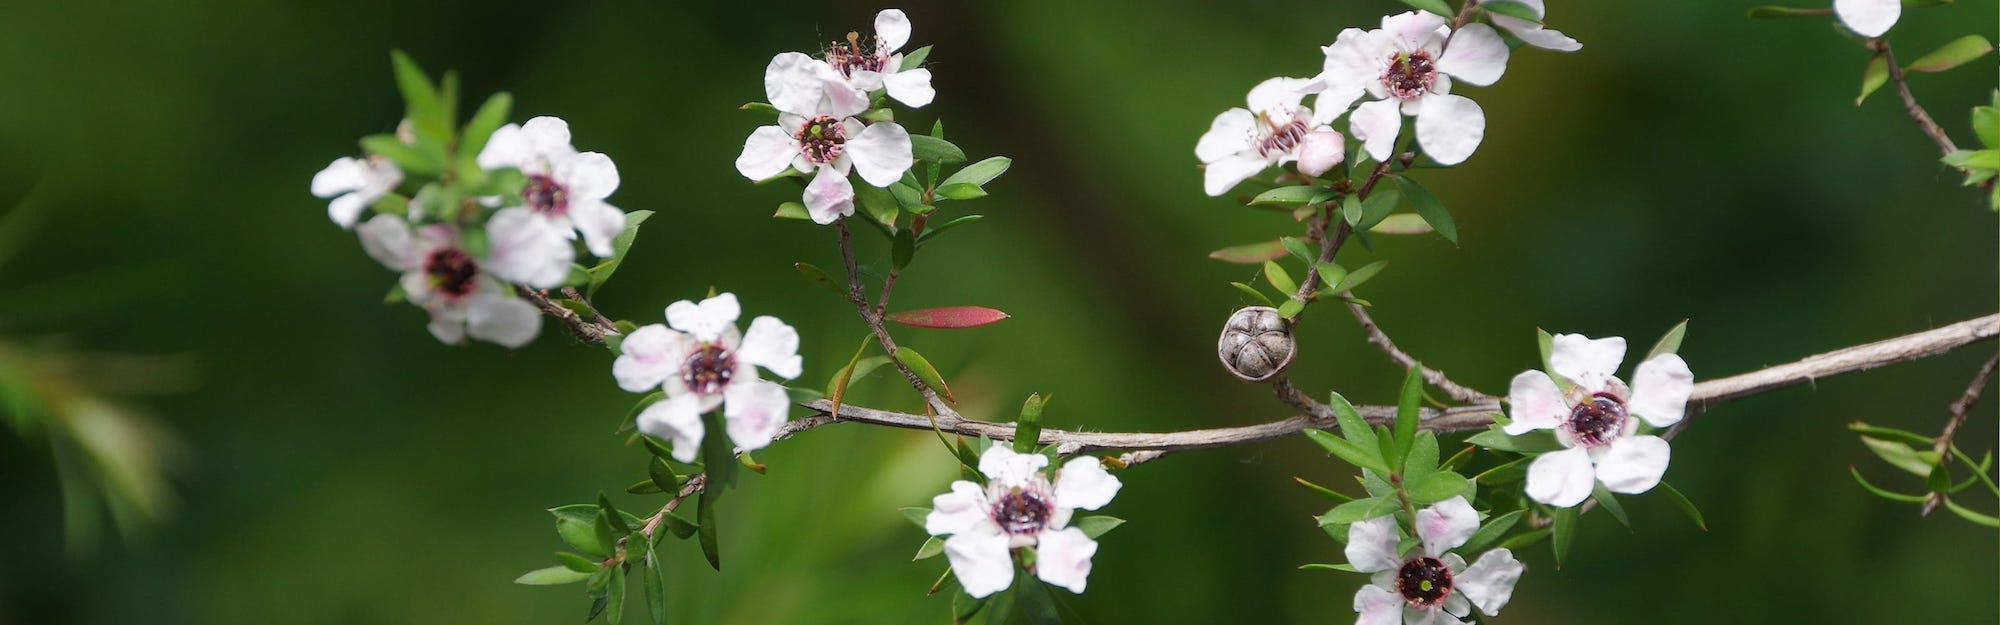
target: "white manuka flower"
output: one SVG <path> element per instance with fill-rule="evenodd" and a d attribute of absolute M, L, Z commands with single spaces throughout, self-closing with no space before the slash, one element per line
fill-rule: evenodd
<path fill-rule="evenodd" d="M 569 242 L 532 223 L 535 217 L 516 207 L 497 212 L 485 227 L 489 242 L 485 257 L 476 256 L 461 245 L 458 231 L 451 225 L 433 224 L 413 230 L 404 218 L 381 214 L 357 227 L 366 253 L 390 268 L 403 272 L 400 283 L 409 301 L 431 314 L 430 332 L 443 343 L 458 344 L 467 336 L 513 348 L 524 346 L 539 333 L 541 318 L 533 306 L 513 296 L 505 283 L 514 282 L 533 288 L 557 287 L 567 274 L 571 251 Z"/>
<path fill-rule="evenodd" d="M 1453 79 L 1480 86 L 1491 85 L 1503 75 L 1510 50 L 1493 28 L 1479 23 L 1465 26 L 1454 33 L 1441 16 L 1414 11 L 1383 17 L 1381 29 L 1368 31 L 1352 28 L 1342 31 L 1333 45 L 1322 48 L 1326 56 L 1322 72 L 1316 79 L 1322 90 L 1314 104 L 1319 110 L 1314 122 L 1327 124 L 1365 94 L 1374 99 L 1357 106 L 1349 118 L 1351 135 L 1363 142 L 1365 153 L 1380 162 L 1391 158 L 1404 115 L 1416 116 L 1417 141 L 1436 162 L 1447 165 L 1461 163 L 1473 153 L 1483 139 L 1485 120 L 1482 108 L 1468 98 L 1449 94 Z"/>
<path fill-rule="evenodd" d="M 931 72 L 923 68 L 902 69 L 904 55 L 896 53 L 910 40 L 911 24 L 905 13 L 898 9 L 887 9 L 878 13 L 875 19 L 875 34 L 865 46 L 857 33 L 849 33 L 846 42 L 836 42 L 825 52 L 825 64 L 834 72 L 831 76 L 841 85 L 864 94 L 883 88 L 890 97 L 913 107 L 923 107 L 934 99 L 935 93 L 931 85 Z"/>
<path fill-rule="evenodd" d="M 1536 21 L 1495 13 L 1489 13 L 1489 17 L 1494 24 L 1514 35 L 1527 45 L 1545 49 L 1566 52 L 1581 50 L 1581 44 L 1557 30 L 1545 28 L 1540 21 L 1546 14 L 1543 0 L 1510 0 L 1524 5 L 1535 15 Z"/>
<path fill-rule="evenodd" d="M 748 139 L 735 163 L 739 173 L 752 180 L 764 180 L 780 174 L 788 167 L 815 176 L 805 189 L 803 201 L 815 223 L 828 224 L 854 212 L 854 191 L 847 177 L 850 170 L 857 170 L 864 181 L 879 188 L 896 183 L 913 164 L 912 145 L 907 131 L 891 121 L 865 125 L 854 117 L 867 107 L 864 95 L 858 106 L 841 101 L 855 92 L 843 87 L 830 87 L 815 74 L 827 64 L 798 53 L 783 53 L 774 58 L 766 72 L 767 96 L 780 112 L 778 125 L 758 127 Z"/>
<path fill-rule="evenodd" d="M 402 172 L 393 162 L 381 157 L 360 158 L 344 157 L 336 160 L 314 176 L 311 182 L 311 194 L 323 198 L 333 198 L 329 205 L 329 217 L 344 229 L 353 227 L 362 212 L 377 200 L 393 191 L 403 180 Z"/>
<path fill-rule="evenodd" d="M 766 447 L 786 422 L 790 401 L 782 385 L 758 378 L 757 366 L 788 380 L 801 373 L 802 360 L 798 354 L 799 338 L 795 330 L 775 317 L 760 316 L 752 320 L 747 332 L 740 335 L 735 325 L 741 310 L 734 294 L 722 293 L 699 302 L 678 301 L 665 308 L 667 325 L 653 324 L 638 328 L 623 340 L 612 372 L 620 387 L 631 392 L 644 392 L 663 387 L 666 398 L 650 405 L 636 417 L 640 431 L 671 443 L 674 458 L 686 463 L 695 460 L 705 433 L 701 415 L 722 406 L 728 435 L 735 445 L 747 451 Z"/>
<path fill-rule="evenodd" d="M 1299 104 L 1311 80 L 1279 77 L 1266 80 L 1252 89 L 1246 98 L 1250 109 L 1232 108 L 1216 116 L 1210 128 L 1198 141 L 1195 154 L 1205 166 L 1204 187 L 1209 196 L 1219 196 L 1243 181 L 1272 166 L 1297 161 L 1300 172 L 1310 176 L 1320 176 L 1344 158 L 1344 139 L 1341 134 L 1314 120 L 1314 110 Z"/>
<path fill-rule="evenodd" d="M 1834 10 L 1839 18 L 1849 29 L 1862 36 L 1871 38 L 1880 36 L 1896 24 L 1900 16 L 1902 0 L 1834 0 Z"/>
<path fill-rule="evenodd" d="M 1351 524 L 1345 553 L 1352 567 L 1361 572 L 1374 574 L 1372 581 L 1355 594 L 1353 607 L 1359 614 L 1356 625 L 1462 625 L 1474 606 L 1486 616 L 1496 616 L 1509 601 L 1514 588 L 1525 568 L 1507 548 L 1489 550 L 1468 568 L 1464 558 L 1448 551 L 1464 544 L 1480 527 L 1478 514 L 1461 495 L 1416 512 L 1415 524 L 1419 544 L 1408 555 L 1399 552 L 1400 533 L 1395 519 L 1388 515 Z"/>
<path fill-rule="evenodd" d="M 1053 482 L 1043 473 L 1049 458 L 1040 454 L 1021 454 L 1002 446 L 991 447 L 980 457 L 979 470 L 989 479 L 985 486 L 966 480 L 953 481 L 950 493 L 935 497 L 925 528 L 933 536 L 950 535 L 944 542 L 944 552 L 961 586 L 972 597 L 985 597 L 1012 585 L 1015 568 L 1011 554 L 1013 548 L 1036 547 L 1035 572 L 1040 580 L 1082 594 L 1098 544 L 1080 529 L 1068 526 L 1075 509 L 1094 510 L 1110 503 L 1122 484 L 1107 472 L 1096 457 L 1072 458 L 1057 471 Z"/>
<path fill-rule="evenodd" d="M 625 214 L 604 200 L 618 187 L 620 180 L 615 164 L 606 155 L 595 152 L 577 152 L 571 145 L 571 136 L 567 123 L 557 117 L 535 117 L 522 125 L 508 124 L 496 130 L 476 158 L 477 165 L 485 169 L 512 168 L 520 170 L 529 180 L 522 190 L 523 206 L 542 219 L 542 223 L 570 237 L 572 228 L 581 233 L 590 252 L 600 258 L 613 256 L 613 240 L 625 228 Z"/>
<path fill-rule="evenodd" d="M 1653 488 L 1660 480 L 1670 461 L 1670 445 L 1659 436 L 1637 435 L 1638 419 L 1659 428 L 1680 422 L 1693 387 L 1693 377 L 1685 361 L 1676 354 L 1661 354 L 1637 365 L 1630 389 L 1614 375 L 1627 349 L 1623 337 L 1594 340 L 1575 334 L 1554 334 L 1549 361 L 1551 372 L 1573 384 L 1565 394 L 1545 372 L 1529 370 L 1512 379 L 1508 399 L 1512 421 L 1502 429 L 1511 436 L 1539 429 L 1553 429 L 1557 439 L 1566 449 L 1541 455 L 1529 466 L 1525 492 L 1536 501 L 1559 507 L 1575 506 L 1591 495 L 1594 482 L 1602 482 L 1610 492 L 1637 494 Z"/>

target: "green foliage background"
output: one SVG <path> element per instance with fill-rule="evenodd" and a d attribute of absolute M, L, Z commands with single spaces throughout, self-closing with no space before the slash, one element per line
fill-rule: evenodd
<path fill-rule="evenodd" d="M 841 365 L 863 329 L 843 303 L 796 278 L 792 261 L 836 266 L 832 230 L 767 217 L 791 186 L 751 187 L 730 165 L 745 136 L 765 119 L 734 108 L 758 98 L 766 60 L 869 25 L 875 4 L 414 2 L 83 1 L 0 5 L 0 193 L 8 204 L 30 193 L 57 206 L 51 225 L 0 277 L 0 322 L 13 334 L 60 334 L 91 350 L 190 354 L 203 376 L 199 391 L 148 401 L 190 444 L 179 511 L 151 534 L 73 561 L 63 553 L 59 502 L 47 449 L 6 435 L 0 449 L 0 623 L 572 623 L 585 613 L 578 587 L 528 588 L 508 583 L 561 548 L 542 509 L 608 492 L 632 510 L 658 503 L 617 491 L 642 475 L 646 454 L 610 435 L 635 398 L 611 383 L 608 355 L 550 330 L 523 351 L 437 345 L 412 307 L 377 303 L 393 281 L 305 190 L 311 175 L 364 134 L 391 131 L 400 112 L 386 52 L 403 47 L 430 69 L 458 68 L 470 99 L 512 90 L 517 120 L 548 113 L 571 121 L 579 147 L 613 155 L 625 179 L 615 204 L 658 211 L 600 302 L 614 315 L 651 323 L 665 304 L 718 288 L 801 329 L 810 382 Z M 1456 213 L 1464 245 L 1431 237 L 1384 240 L 1373 256 L 1395 261 L 1363 294 L 1402 345 L 1475 387 L 1495 391 L 1536 360 L 1533 328 L 1626 336 L 1642 347 L 1683 317 L 1694 319 L 1683 352 L 1699 378 L 1716 377 L 1992 312 L 1995 301 L 1995 218 L 1950 175 L 1886 90 L 1858 109 L 1852 101 L 1866 54 L 1820 19 L 1749 21 L 1745 2 L 1557 2 L 1551 23 L 1586 43 L 1581 54 L 1518 51 L 1497 87 L 1470 90 L 1490 119 L 1485 145 L 1464 167 L 1418 175 Z M 1191 147 L 1213 116 L 1266 76 L 1317 72 L 1320 44 L 1403 6 L 1393 2 L 915 2 L 916 45 L 933 43 L 939 101 L 902 121 L 922 129 L 937 115 L 968 153 L 1012 155 L 1016 166 L 972 206 L 990 217 L 926 251 L 898 289 L 896 307 L 980 303 L 1013 312 L 1013 320 L 978 332 L 901 331 L 947 373 L 970 415 L 1004 419 L 1031 390 L 1054 394 L 1049 427 L 1160 430 L 1249 424 L 1286 414 L 1265 388 L 1234 382 L 1212 359 L 1213 337 L 1253 269 L 1205 260 L 1205 251 L 1293 231 L 1288 218 L 1203 197 Z M 1841 427 L 1854 419 L 1932 432 L 1990 346 L 1742 401 L 1708 415 L 1677 442 L 1668 479 L 1704 507 L 1711 531 L 1697 531 L 1662 497 L 1627 499 L 1637 534 L 1598 514 L 1586 517 L 1576 560 L 1558 571 L 1543 546 L 1524 555 L 1530 570 L 1500 622 L 1988 622 L 1994 613 L 1995 532 L 1868 497 L 1844 475 L 1848 466 L 1910 491 Z M 833 426 L 758 454 L 773 468 L 726 501 L 719 575 L 688 542 L 672 546 L 670 609 L 680 623 L 942 622 L 949 602 L 923 596 L 943 561 L 907 562 L 924 538 L 895 512 L 944 490 L 950 459 L 926 433 Z M 1347 485 L 1347 470 L 1303 439 L 1178 456 L 1131 471 L 1110 513 L 1132 521 L 1105 538 L 1079 611 L 1096 623 L 1344 622 L 1360 576 L 1293 569 L 1341 555 L 1309 518 L 1327 507 L 1289 479 Z M 1295 380 L 1367 403 L 1391 402 L 1400 374 L 1332 307 L 1308 314 Z M 1950 133 L 1970 144 L 1967 111 L 1995 88 L 1992 58 L 1948 74 L 1914 76 L 1914 90 Z M 1994 36 L 1995 4 L 1908 11 L 1891 38 L 1907 59 L 1969 31 Z M 856 392 L 869 405 L 916 407 L 891 376 L 874 377 Z M 1990 448 L 1996 436 L 1990 403 L 1960 436 L 1970 450 Z M 888 247 L 864 235 L 866 255 L 885 260 Z"/>

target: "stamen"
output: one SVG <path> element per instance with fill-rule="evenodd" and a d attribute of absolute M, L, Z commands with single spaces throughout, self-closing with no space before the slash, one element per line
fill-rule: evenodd
<path fill-rule="evenodd" d="M 733 354 L 718 344 L 709 343 L 702 345 L 692 352 L 684 363 L 681 370 L 682 380 L 686 387 L 697 394 L 712 395 L 724 389 L 732 379 L 735 367 Z"/>
<path fill-rule="evenodd" d="M 471 256 L 458 248 L 448 247 L 434 250 L 426 260 L 424 267 L 434 289 L 449 299 L 461 298 L 472 292 L 477 285 L 479 269 L 477 264 Z"/>
<path fill-rule="evenodd" d="M 1397 590 L 1412 607 L 1434 607 L 1442 604 L 1453 588 L 1452 573 L 1440 560 L 1430 557 L 1420 557 L 1407 560 L 1398 571 L 1396 577 Z"/>
<path fill-rule="evenodd" d="M 523 188 L 522 193 L 525 205 L 534 212 L 551 216 L 561 216 L 567 213 L 567 188 L 546 174 L 529 175 L 527 184 Z"/>
<path fill-rule="evenodd" d="M 1622 435 L 1628 414 L 1623 399 L 1611 393 L 1600 392 L 1585 398 L 1574 407 L 1570 416 L 1564 425 L 1579 446 L 1596 447 L 1608 444 Z"/>
<path fill-rule="evenodd" d="M 1039 533 L 1046 525 L 1051 515 L 1051 507 L 1039 492 L 1033 489 L 1024 489 L 1016 487 L 1003 494 L 995 504 L 992 515 L 996 523 L 1005 531 L 1011 534 L 1028 535 Z"/>
<path fill-rule="evenodd" d="M 802 146 L 802 153 L 813 165 L 829 164 L 844 153 L 845 130 L 839 119 L 823 115 L 810 119 L 796 137 Z"/>
<path fill-rule="evenodd" d="M 1391 96 L 1401 100 L 1415 99 L 1428 93 L 1436 81 L 1437 73 L 1434 61 L 1427 50 L 1419 50 L 1407 53 L 1398 53 L 1391 57 L 1389 65 L 1380 80 Z"/>

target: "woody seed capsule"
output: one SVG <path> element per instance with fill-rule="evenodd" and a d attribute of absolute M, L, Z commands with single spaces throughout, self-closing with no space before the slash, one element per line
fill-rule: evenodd
<path fill-rule="evenodd" d="M 1233 375 L 1250 382 L 1259 382 L 1270 379 L 1285 369 L 1296 355 L 1296 342 L 1289 323 L 1273 307 L 1251 306 L 1236 311 L 1228 320 L 1218 342 L 1218 356 L 1222 363 Z"/>

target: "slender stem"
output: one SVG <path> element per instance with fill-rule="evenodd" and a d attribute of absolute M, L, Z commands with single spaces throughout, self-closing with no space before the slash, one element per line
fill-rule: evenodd
<path fill-rule="evenodd" d="M 1917 101 L 1909 89 L 1904 73 L 1887 41 L 1879 38 L 1870 41 L 1870 47 L 1879 49 L 1885 60 L 1889 77 L 1894 84 L 1908 114 L 1923 133 L 1935 143 L 1943 156 L 1957 151 L 1957 147 L 1947 135 L 1942 127 L 1938 125 Z"/>
<path fill-rule="evenodd" d="M 1351 302 L 1346 305 L 1368 336 L 1368 342 L 1377 346 L 1395 362 L 1406 369 L 1418 366 L 1424 380 L 1431 385 L 1441 389 L 1455 400 L 1464 403 L 1488 402 L 1493 401 L 1493 397 L 1450 380 L 1442 371 L 1422 366 L 1417 359 L 1400 349 L 1376 323 L 1363 306 Z"/>
<path fill-rule="evenodd" d="M 1950 418 L 1934 445 L 1933 450 L 1941 458 L 1947 458 L 1947 452 L 1957 431 L 1966 419 L 1971 407 L 1977 402 L 2000 362 L 2000 356 L 1988 359 L 1971 380 L 1963 394 L 1950 405 Z"/>
<path fill-rule="evenodd" d="M 960 418 L 957 412 L 948 404 L 899 358 L 897 346 L 883 324 L 883 313 L 879 310 L 871 310 L 862 286 L 852 245 L 850 230 L 846 227 L 846 218 L 835 221 L 840 250 L 849 282 L 848 297 L 860 317 L 888 356 L 891 364 L 904 376 L 906 380 L 923 398 L 927 406 L 935 412 L 940 425 L 956 422 Z M 893 277 L 885 280 L 884 293 L 885 302 Z"/>

